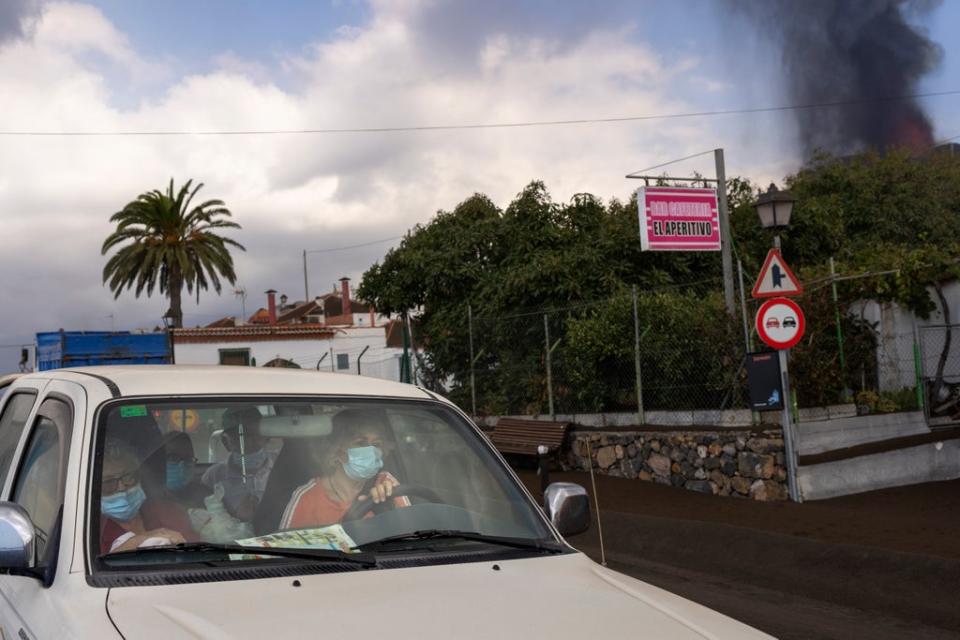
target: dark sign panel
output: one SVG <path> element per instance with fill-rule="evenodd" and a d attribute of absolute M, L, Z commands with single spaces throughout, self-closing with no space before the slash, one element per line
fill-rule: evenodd
<path fill-rule="evenodd" d="M 746 368 L 748 380 L 750 401 L 752 410 L 761 411 L 778 410 L 783 408 L 783 397 L 778 352 L 763 352 L 746 354 Z"/>

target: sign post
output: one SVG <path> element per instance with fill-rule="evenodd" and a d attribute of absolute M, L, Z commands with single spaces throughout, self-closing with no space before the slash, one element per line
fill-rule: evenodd
<path fill-rule="evenodd" d="M 757 311 L 755 323 L 758 334 L 763 342 L 778 351 L 783 407 L 783 431 L 789 493 L 791 500 L 798 502 L 802 500 L 797 481 L 797 461 L 795 445 L 796 435 L 794 431 L 790 400 L 791 392 L 788 370 L 788 350 L 800 341 L 805 331 L 805 317 L 799 305 L 787 298 L 772 298 L 763 303 Z"/>

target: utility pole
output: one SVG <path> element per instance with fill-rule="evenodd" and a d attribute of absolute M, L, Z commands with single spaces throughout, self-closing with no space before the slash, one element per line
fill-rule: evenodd
<path fill-rule="evenodd" d="M 734 288 L 730 230 L 726 189 L 724 152 L 722 148 L 714 149 L 716 169 L 718 208 L 718 214 L 720 227 L 722 268 L 723 272 L 724 300 L 727 313 L 732 317 L 735 315 L 735 299 Z"/>
<path fill-rule="evenodd" d="M 304 281 L 305 295 L 304 302 L 308 302 L 310 300 L 309 295 L 308 281 L 307 268 L 307 252 L 304 248 L 302 256 L 303 258 L 303 271 Z"/>

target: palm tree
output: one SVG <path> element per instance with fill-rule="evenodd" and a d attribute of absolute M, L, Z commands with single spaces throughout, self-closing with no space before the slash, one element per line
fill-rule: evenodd
<path fill-rule="evenodd" d="M 184 285 L 191 294 L 196 289 L 198 302 L 200 289 L 207 290 L 211 283 L 217 294 L 221 292 L 221 277 L 232 285 L 237 281 L 229 246 L 245 250 L 237 241 L 216 234 L 216 230 L 241 227 L 236 223 L 222 218 L 232 215 L 221 200 L 209 200 L 191 208 L 191 201 L 204 184 L 199 184 L 191 191 L 191 179 L 175 194 L 172 178 L 165 193 L 156 190 L 141 194 L 109 219 L 118 226 L 105 240 L 101 250 L 102 256 L 115 246 L 124 244 L 107 262 L 103 270 L 103 281 L 118 298 L 124 289 L 134 289 L 137 297 L 145 290 L 149 297 L 156 287 L 170 298 L 170 307 L 166 315 L 174 327 L 182 327 L 181 293 Z"/>

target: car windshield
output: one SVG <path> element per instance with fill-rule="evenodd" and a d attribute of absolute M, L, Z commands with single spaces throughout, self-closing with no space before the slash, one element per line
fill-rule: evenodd
<path fill-rule="evenodd" d="M 430 553 L 448 546 L 542 549 L 558 543 L 533 506 L 472 427 L 452 411 L 437 403 L 368 400 L 326 401 L 297 399 L 242 401 L 232 399 L 176 401 L 163 399 L 116 403 L 102 413 L 93 468 L 94 477 L 92 503 L 101 506 L 92 519 L 94 553 L 107 565 L 186 562 L 201 554 L 218 553 L 229 561 L 281 558 L 280 550 L 328 550 L 334 554 L 286 553 L 286 557 L 330 559 L 338 554 L 407 552 Z"/>

